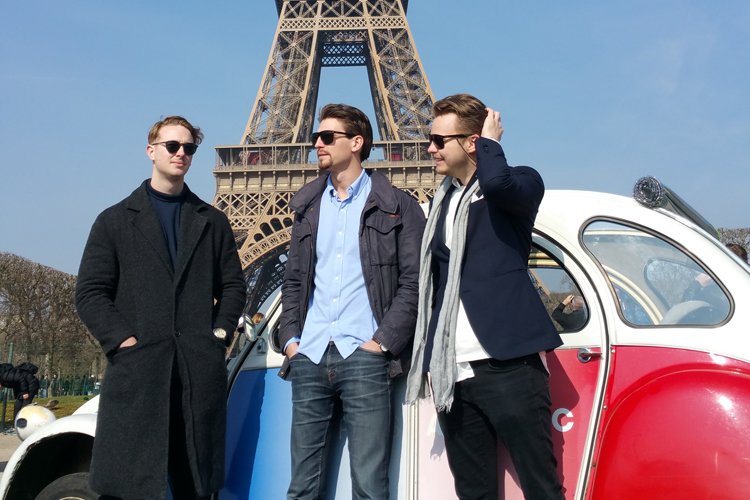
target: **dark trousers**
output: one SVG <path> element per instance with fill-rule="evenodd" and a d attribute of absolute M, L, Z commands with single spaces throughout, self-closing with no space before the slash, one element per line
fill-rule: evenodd
<path fill-rule="evenodd" d="M 24 400 L 20 398 L 15 400 L 14 409 L 14 422 L 20 410 L 24 407 L 29 405 L 33 402 L 33 398 L 29 396 L 29 398 Z"/>
<path fill-rule="evenodd" d="M 450 412 L 440 412 L 438 416 L 441 429 L 444 434 L 449 465 L 454 477 L 456 492 L 461 500 L 496 500 L 498 496 L 498 441 L 506 447 L 514 464 L 526 500 L 563 499 L 563 495 L 551 438 L 551 417 L 548 374 L 538 354 L 528 356 L 506 361 L 488 360 L 472 363 L 475 377 L 456 383 L 453 402 Z"/>
<path fill-rule="evenodd" d="M 178 371 L 176 358 L 173 365 L 170 405 L 170 423 L 168 471 L 173 500 L 208 500 L 210 496 L 200 497 L 196 492 L 194 479 L 190 467 L 186 445 L 186 432 L 182 406 L 182 392 L 183 388 Z"/>

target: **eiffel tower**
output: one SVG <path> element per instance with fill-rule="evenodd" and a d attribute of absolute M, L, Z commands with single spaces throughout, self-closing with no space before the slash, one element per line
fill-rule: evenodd
<path fill-rule="evenodd" d="M 376 169 L 386 175 L 394 185 L 403 189 L 423 203 L 431 198 L 440 176 L 434 173 L 426 139 L 429 130 L 433 97 L 406 19 L 408 0 L 275 0 L 279 19 L 267 65 L 240 145 L 216 147 L 217 161 L 214 171 L 217 187 L 213 204 L 227 214 L 237 239 L 240 257 L 251 292 L 248 302 L 249 311 L 267 298 L 253 295 L 254 284 L 259 280 L 281 283 L 284 264 L 279 258 L 287 249 L 293 218 L 289 202 L 298 189 L 319 175 L 315 151 L 310 142 L 317 110 L 317 99 L 322 67 L 366 66 L 380 140 L 375 142 L 365 168 Z"/>

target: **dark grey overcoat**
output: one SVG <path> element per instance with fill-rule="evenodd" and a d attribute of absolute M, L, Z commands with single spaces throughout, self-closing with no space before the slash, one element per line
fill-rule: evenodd
<path fill-rule="evenodd" d="M 171 376 L 175 360 L 183 384 L 182 399 L 189 461 L 199 495 L 208 495 L 223 485 L 226 403 L 225 343 L 213 336 L 213 328 L 223 328 L 228 332 L 227 341 L 235 329 L 245 301 L 245 287 L 234 238 L 226 216 L 189 192 L 182 208 L 176 261 L 173 272 L 163 232 L 143 183 L 129 197 L 100 214 L 93 225 L 82 259 L 77 281 L 76 302 L 79 315 L 106 354 L 107 364 L 101 394 L 89 483 L 97 493 L 130 499 L 165 498 L 166 490 Z M 118 349 L 120 342 L 133 335 L 139 340 L 134 347 Z"/>

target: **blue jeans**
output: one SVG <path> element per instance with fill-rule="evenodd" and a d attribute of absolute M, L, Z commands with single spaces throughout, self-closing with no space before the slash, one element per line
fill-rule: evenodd
<path fill-rule="evenodd" d="M 287 496 L 289 500 L 325 499 L 328 455 L 333 437 L 331 433 L 335 416 L 339 414 L 335 409 L 339 405 L 344 429 L 348 438 L 353 499 L 368 499 L 387 500 L 389 496 L 388 472 L 391 438 L 390 382 L 388 376 L 388 362 L 384 353 L 374 353 L 360 349 L 344 360 L 334 345 L 330 343 L 319 365 L 315 364 L 301 353 L 291 359 L 291 373 L 293 406 L 291 440 L 291 481 Z"/>

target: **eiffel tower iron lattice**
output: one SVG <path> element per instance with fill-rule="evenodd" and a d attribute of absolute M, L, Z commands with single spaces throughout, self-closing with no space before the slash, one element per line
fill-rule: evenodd
<path fill-rule="evenodd" d="M 239 145 L 216 147 L 217 161 L 214 171 L 217 187 L 213 203 L 227 214 L 237 239 L 240 256 L 251 290 L 257 280 L 280 282 L 284 264 L 277 260 L 287 247 L 293 216 L 288 203 L 298 189 L 319 175 L 315 152 L 309 141 L 314 124 L 321 70 L 325 67 L 365 66 L 367 71 L 380 140 L 375 142 L 369 159 L 363 166 L 382 172 L 396 185 L 424 203 L 431 197 L 440 177 L 434 171 L 425 138 L 429 132 L 433 96 L 406 19 L 408 0 L 275 0 L 279 18 L 274 40 L 262 80 L 246 127 Z M 250 303 L 261 304 L 265 297 L 250 297 Z"/>

